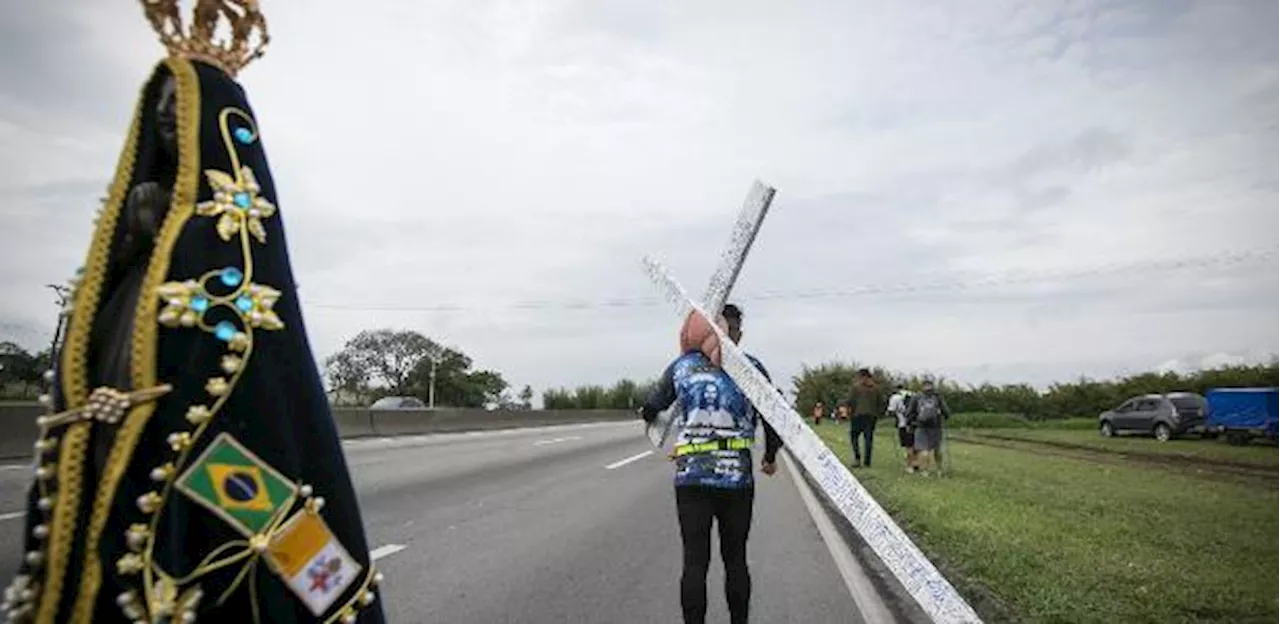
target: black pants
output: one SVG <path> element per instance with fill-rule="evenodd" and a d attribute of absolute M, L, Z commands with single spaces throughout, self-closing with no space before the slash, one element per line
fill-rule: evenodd
<path fill-rule="evenodd" d="M 858 415 L 851 418 L 850 438 L 855 461 L 867 466 L 871 465 L 873 441 L 876 422 L 876 417 L 869 415 Z M 864 454 L 860 451 L 859 437 L 861 437 L 865 447 L 865 461 L 863 461 Z"/>
<path fill-rule="evenodd" d="M 751 583 L 747 562 L 747 543 L 752 517 L 754 490 L 749 488 L 735 489 L 694 486 L 681 486 L 676 488 L 676 502 L 684 553 L 681 583 L 681 602 L 685 624 L 704 624 L 707 607 L 706 579 L 711 557 L 711 531 L 713 517 L 718 525 L 721 555 L 725 570 L 725 592 L 732 624 L 743 624 L 747 622 L 751 588 Z"/>

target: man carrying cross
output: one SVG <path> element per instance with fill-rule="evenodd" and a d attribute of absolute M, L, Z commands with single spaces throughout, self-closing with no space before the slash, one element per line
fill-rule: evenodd
<path fill-rule="evenodd" d="M 701 303 L 695 302 L 661 264 L 649 257 L 644 260 L 645 271 L 685 320 L 682 345 L 698 345 L 692 357 L 715 358 L 721 363 L 710 371 L 728 376 L 734 392 L 750 402 L 788 445 L 789 452 L 870 547 L 934 623 L 980 624 L 981 620 L 964 599 L 857 480 L 798 414 L 762 371 L 758 362 L 736 347 L 738 336 L 729 334 L 730 325 L 721 312 L 775 192 L 757 183 L 734 229 L 731 241 Z M 864 612 L 868 621 L 890 621 L 892 617 L 886 610 L 869 606 Z M 732 621 L 746 621 L 745 599 L 735 612 L 731 598 Z M 701 622 L 704 612 L 686 611 L 686 621 Z M 649 427 L 647 431 L 655 444 L 666 437 L 652 435 L 662 427 Z M 655 416 L 651 412 L 645 414 L 647 420 Z"/>
<path fill-rule="evenodd" d="M 763 421 L 742 392 L 720 366 L 720 343 L 712 327 L 698 314 L 690 314 L 680 333 L 682 354 L 668 367 L 640 412 L 648 423 L 678 400 L 683 410 L 675 423 L 678 430 L 673 456 L 678 468 L 675 476 L 677 512 L 684 549 L 681 600 L 685 623 L 704 623 L 707 606 L 706 578 L 710 561 L 712 519 L 718 524 L 726 580 L 725 589 L 732 623 L 747 622 L 751 585 L 746 553 L 754 496 L 752 446 L 757 425 Z M 766 475 L 774 475 L 776 454 L 783 442 L 768 422 L 764 422 L 766 446 L 761 469 Z M 720 320 L 727 335 L 736 343 L 742 339 L 742 312 L 736 305 L 724 305 Z M 767 377 L 764 367 L 753 357 L 750 358 L 759 371 Z"/>

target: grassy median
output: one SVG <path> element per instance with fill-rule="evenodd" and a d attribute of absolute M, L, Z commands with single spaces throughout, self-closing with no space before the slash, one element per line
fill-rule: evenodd
<path fill-rule="evenodd" d="M 903 474 L 893 429 L 883 422 L 878 430 L 875 466 L 853 472 L 989 621 L 1066 622 L 1277 622 L 1277 494 L 1274 478 L 1269 484 L 1225 482 L 1143 463 L 1117 464 L 1040 452 L 1043 447 L 1009 448 L 952 441 L 948 455 L 950 474 L 940 479 Z M 846 463 L 851 458 L 847 425 L 822 424 L 816 430 Z M 1128 443 L 1159 444 L 1152 440 L 1121 440 Z"/>

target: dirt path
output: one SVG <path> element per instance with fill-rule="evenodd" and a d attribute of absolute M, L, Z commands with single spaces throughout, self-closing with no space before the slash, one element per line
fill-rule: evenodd
<path fill-rule="evenodd" d="M 956 441 L 993 447 L 1020 450 L 1116 465 L 1157 467 L 1207 479 L 1239 483 L 1276 489 L 1278 485 L 1276 469 L 1225 460 L 1199 458 L 1153 453 L 1109 451 L 1087 446 L 1053 441 L 1029 440 L 1008 436 L 966 433 L 956 433 L 949 436 Z"/>

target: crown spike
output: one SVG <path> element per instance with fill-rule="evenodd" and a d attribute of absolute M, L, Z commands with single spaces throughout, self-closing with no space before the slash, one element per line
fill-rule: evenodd
<path fill-rule="evenodd" d="M 269 38 L 266 21 L 256 0 L 195 0 L 190 25 L 183 24 L 179 0 L 140 0 L 148 20 L 170 55 L 202 61 L 217 66 L 233 77 L 244 67 L 265 53 Z"/>

